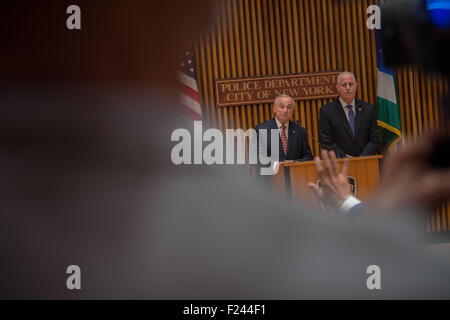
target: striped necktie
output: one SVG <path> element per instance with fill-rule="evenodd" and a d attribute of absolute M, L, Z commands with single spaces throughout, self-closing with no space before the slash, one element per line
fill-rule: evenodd
<path fill-rule="evenodd" d="M 286 125 L 282 124 L 280 128 L 281 128 L 281 139 L 284 153 L 286 156 L 287 150 L 287 141 L 286 130 Z"/>
<path fill-rule="evenodd" d="M 348 110 L 348 119 L 353 135 L 355 135 L 355 115 L 353 110 L 352 105 L 347 105 L 346 107 Z"/>

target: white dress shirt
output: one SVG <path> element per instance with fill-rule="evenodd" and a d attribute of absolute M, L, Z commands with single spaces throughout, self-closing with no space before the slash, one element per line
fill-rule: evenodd
<path fill-rule="evenodd" d="M 348 108 L 346 108 L 347 105 L 351 105 L 356 119 L 356 114 L 355 99 L 353 99 L 353 101 L 349 104 L 345 103 L 340 96 L 339 99 L 341 103 L 347 118 L 347 120 L 349 119 L 348 116 L 349 111 Z"/>
<path fill-rule="evenodd" d="M 339 209 L 342 213 L 346 214 L 355 206 L 361 202 L 360 200 L 353 196 L 351 196 L 344 200 L 339 207 Z"/>

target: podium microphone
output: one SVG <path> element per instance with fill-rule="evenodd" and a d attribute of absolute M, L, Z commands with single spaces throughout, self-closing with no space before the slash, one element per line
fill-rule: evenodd
<path fill-rule="evenodd" d="M 300 123 L 300 120 L 297 120 L 296 122 L 305 133 L 312 138 L 312 140 L 316 142 L 322 149 L 325 149 L 318 140 L 311 135 Z"/>

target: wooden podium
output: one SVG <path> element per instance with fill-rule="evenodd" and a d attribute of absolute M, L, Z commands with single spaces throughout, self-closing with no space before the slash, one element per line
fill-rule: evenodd
<path fill-rule="evenodd" d="M 286 197 L 294 202 L 304 202 L 305 199 L 311 199 L 312 203 L 319 204 L 313 192 L 308 187 L 308 182 L 318 183 L 318 177 L 314 161 L 308 161 L 306 162 L 297 162 L 281 164 L 278 173 L 271 178 L 272 189 L 276 193 Z M 348 175 L 354 184 L 355 196 L 362 201 L 367 201 L 379 184 L 380 168 L 379 162 L 383 157 L 380 155 L 352 158 L 350 158 L 349 165 Z M 337 161 L 340 168 L 344 159 L 338 159 Z"/>

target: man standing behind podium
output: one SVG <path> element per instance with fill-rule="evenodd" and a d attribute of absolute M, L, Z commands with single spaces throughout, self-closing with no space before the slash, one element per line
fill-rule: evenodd
<path fill-rule="evenodd" d="M 274 111 L 275 117 L 272 119 L 258 125 L 255 128 L 259 139 L 262 138 L 260 130 L 265 128 L 267 131 L 267 155 L 271 155 L 271 142 L 270 135 L 272 129 L 278 129 L 280 137 L 279 144 L 279 161 L 306 161 L 313 160 L 312 154 L 308 142 L 306 134 L 299 125 L 292 121 L 290 121 L 294 111 L 295 103 L 294 99 L 288 95 L 282 94 L 275 99 L 274 104 Z"/>
<path fill-rule="evenodd" d="M 337 80 L 337 90 L 340 95 L 336 100 L 327 104 L 321 108 L 319 122 L 319 139 L 324 149 L 334 150 L 339 158 L 348 157 L 367 156 L 376 154 L 379 148 L 380 140 L 375 110 L 373 105 L 355 98 L 357 87 L 357 83 L 353 73 L 345 71 L 339 74 Z"/>

